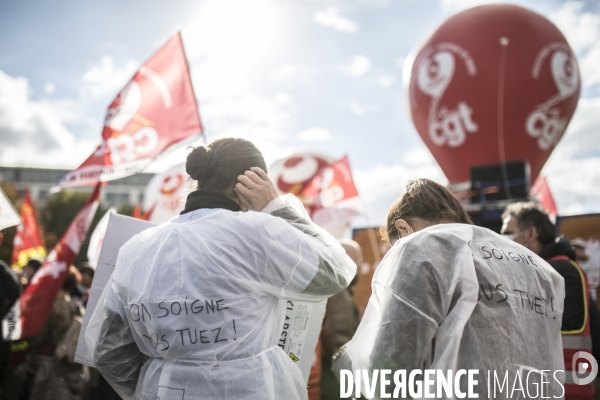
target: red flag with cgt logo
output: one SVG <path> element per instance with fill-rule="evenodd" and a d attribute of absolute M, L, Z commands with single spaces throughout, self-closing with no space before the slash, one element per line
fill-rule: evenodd
<path fill-rule="evenodd" d="M 144 207 L 145 213 L 143 219 L 159 224 L 163 223 L 178 215 L 184 208 L 186 197 L 191 188 L 187 187 L 186 183 L 189 177 L 185 169 L 185 165 L 180 164 L 171 168 L 163 173 L 157 174 L 150 180 L 144 194 Z"/>
<path fill-rule="evenodd" d="M 77 169 L 68 173 L 53 190 L 59 190 L 64 187 L 94 185 L 99 181 L 105 182 L 131 175 L 144 169 L 149 163 L 166 150 L 186 144 L 198 138 L 202 133 L 202 127 L 181 37 L 178 33 L 172 38 L 142 66 L 109 106 L 102 134 L 102 143 L 90 157 Z"/>
<path fill-rule="evenodd" d="M 362 205 L 355 186 L 347 156 L 339 160 L 322 167 L 300 194 L 303 198 L 312 199 L 312 203 L 307 205 L 312 219 L 318 225 L 325 228 L 336 237 L 340 237 L 352 218 L 362 212 Z"/>
<path fill-rule="evenodd" d="M 26 289 L 2 321 L 2 335 L 5 340 L 16 340 L 33 336 L 39 333 L 43 326 L 58 292 L 62 286 L 68 274 L 69 267 L 75 259 L 86 236 L 99 203 L 100 189 L 100 184 L 98 184 L 91 196 L 72 222 L 66 232 L 56 246 L 51 252 L 42 266 L 37 272 Z"/>

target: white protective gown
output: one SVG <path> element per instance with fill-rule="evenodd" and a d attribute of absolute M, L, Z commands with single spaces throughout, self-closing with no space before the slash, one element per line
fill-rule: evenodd
<path fill-rule="evenodd" d="M 543 381 L 550 381 L 551 387 L 545 386 L 544 396 L 560 396 L 562 389 L 552 375 L 555 371 L 564 369 L 560 330 L 563 310 L 564 284 L 562 277 L 542 259 L 527 249 L 485 228 L 463 224 L 444 224 L 430 227 L 397 241 L 384 258 L 375 273 L 372 282 L 372 294 L 360 325 L 354 337 L 346 346 L 346 352 L 337 362 L 338 368 L 372 370 L 379 369 L 406 370 L 407 377 L 415 369 L 453 370 L 462 369 L 478 369 L 476 392 L 480 398 L 488 398 L 487 371 L 491 371 L 491 389 L 495 370 L 501 383 L 507 371 L 511 391 L 518 371 L 524 382 L 529 370 L 546 370 Z M 505 385 L 504 391 L 496 390 L 494 398 L 524 398 L 519 391 L 508 393 Z M 540 383 L 541 375 L 530 375 L 530 395 L 534 393 L 534 383 Z M 466 394 L 466 378 L 460 384 Z M 380 398 L 378 385 L 375 398 Z M 557 373 L 559 380 L 565 376 Z"/>
<path fill-rule="evenodd" d="M 299 200 L 287 194 L 271 202 L 263 212 L 234 212 L 222 209 L 202 209 L 187 213 L 170 222 L 137 234 L 120 249 L 115 270 L 90 321 L 85 337 L 96 366 L 123 398 L 132 399 L 281 400 L 307 399 L 307 391 L 300 370 L 278 345 L 286 300 L 319 302 L 344 289 L 355 275 L 356 267 L 333 237 L 312 223 Z"/>

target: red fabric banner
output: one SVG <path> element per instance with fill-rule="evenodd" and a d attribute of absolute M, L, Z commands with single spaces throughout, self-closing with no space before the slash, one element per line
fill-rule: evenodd
<path fill-rule="evenodd" d="M 101 184 L 98 184 L 91 196 L 72 222 L 66 232 L 33 278 L 29 285 L 6 316 L 2 322 L 2 333 L 5 340 L 16 340 L 33 336 L 39 333 L 43 326 L 58 292 L 62 286 L 69 272 L 69 267 L 75 259 L 86 236 L 99 203 L 100 189 Z"/>
<path fill-rule="evenodd" d="M 556 205 L 545 176 L 540 175 L 536 180 L 530 190 L 530 197 L 544 209 L 545 209 L 549 216 L 554 217 L 558 216 Z"/>
<path fill-rule="evenodd" d="M 330 164 L 322 166 L 319 171 L 299 194 L 300 197 L 310 202 L 308 206 L 313 217 L 318 210 L 342 206 L 349 202 L 353 202 L 358 199 L 358 193 L 353 180 L 347 156 Z M 358 209 L 358 205 L 353 204 L 347 208 Z"/>
<path fill-rule="evenodd" d="M 42 260 L 46 257 L 46 250 L 44 244 L 35 214 L 29 191 L 30 190 L 26 189 L 24 200 L 20 212 L 22 222 L 17 228 L 13 243 L 13 248 L 11 262 L 12 268 L 20 269 L 25 266 L 30 258 L 34 258 Z"/>
<path fill-rule="evenodd" d="M 189 70 L 180 34 L 177 34 L 144 64 L 109 106 L 102 134 L 102 143 L 90 157 L 77 169 L 67 174 L 54 190 L 58 190 L 63 187 L 93 185 L 99 181 L 104 182 L 131 175 L 144 169 L 149 163 L 166 150 L 183 145 L 197 138 L 203 130 L 193 89 Z"/>
<path fill-rule="evenodd" d="M 312 220 L 318 225 L 324 228 L 335 237 L 342 237 L 349 226 L 352 219 L 363 211 L 356 187 L 353 180 L 347 156 L 330 164 L 323 166 L 312 180 L 300 193 L 300 197 L 306 201 L 310 200 L 310 204 L 305 204 L 309 210 Z"/>
<path fill-rule="evenodd" d="M 342 237 L 352 218 L 362 212 L 362 206 L 352 176 L 348 158 L 344 157 L 337 161 L 325 156 L 308 153 L 296 154 L 276 162 L 269 168 L 269 174 L 279 192 L 294 194 L 301 200 L 314 222 L 328 231 L 336 237 Z"/>

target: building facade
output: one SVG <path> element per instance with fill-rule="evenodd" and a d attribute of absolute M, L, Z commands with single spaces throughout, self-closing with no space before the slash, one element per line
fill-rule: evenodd
<path fill-rule="evenodd" d="M 0 181 L 5 181 L 14 185 L 21 196 L 25 193 L 25 188 L 29 187 L 33 201 L 40 204 L 44 204 L 49 194 L 49 190 L 59 182 L 70 170 L 60 169 L 29 168 L 25 167 L 6 167 L 0 166 Z M 153 174 L 149 173 L 139 173 L 128 177 L 109 182 L 101 191 L 101 200 L 103 204 L 110 205 L 117 205 L 143 203 L 144 192 L 147 185 Z M 64 189 L 67 190 L 91 191 L 92 187 L 79 187 Z"/>

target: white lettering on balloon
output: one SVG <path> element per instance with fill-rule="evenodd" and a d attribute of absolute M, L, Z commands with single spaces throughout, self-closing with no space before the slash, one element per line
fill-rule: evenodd
<path fill-rule="evenodd" d="M 526 124 L 527 133 L 532 137 L 537 139 L 538 146 L 541 150 L 546 151 L 557 144 L 568 123 L 568 118 L 560 118 L 560 110 L 556 108 L 549 109 L 547 108 L 541 108 L 533 111 L 527 119 Z"/>
<path fill-rule="evenodd" d="M 561 42 L 554 42 L 545 46 L 538 54 L 534 62 L 531 74 L 534 79 L 538 78 L 545 58 L 551 54 L 549 66 L 558 92 L 545 102 L 539 105 L 528 115 L 525 125 L 528 135 L 537 139 L 538 146 L 541 150 L 546 151 L 557 145 L 568 124 L 568 118 L 562 117 L 560 108 L 555 107 L 558 103 L 576 93 L 579 86 L 579 71 L 575 60 L 566 44 Z"/>
<path fill-rule="evenodd" d="M 457 147 L 461 145 L 466 141 L 466 132 L 473 133 L 478 130 L 478 125 L 472 120 L 472 109 L 468 106 L 466 102 L 460 102 L 456 110 L 448 110 L 444 107 L 439 110 L 435 116 L 433 121 L 430 121 L 429 130 L 430 137 L 434 144 L 438 146 L 442 146 L 446 144 L 450 147 Z"/>
<path fill-rule="evenodd" d="M 451 43 L 441 43 L 436 45 L 437 51 L 430 50 L 425 57 L 419 62 L 417 80 L 417 85 L 421 91 L 431 97 L 432 101 L 429 114 L 429 125 L 428 129 L 430 138 L 435 146 L 443 146 L 456 147 L 460 146 L 466 141 L 467 133 L 473 133 L 478 131 L 478 124 L 472 119 L 473 109 L 464 101 L 460 101 L 455 109 L 449 109 L 444 106 L 438 109 L 440 100 L 452 80 L 455 69 L 455 54 L 464 62 L 468 75 L 473 76 L 477 73 L 475 64 L 468 52 L 458 45 Z"/>

